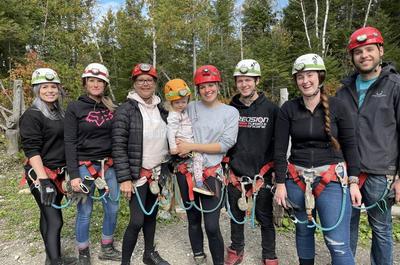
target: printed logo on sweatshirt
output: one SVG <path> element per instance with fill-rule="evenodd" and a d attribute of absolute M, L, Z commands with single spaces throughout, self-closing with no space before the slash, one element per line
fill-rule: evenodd
<path fill-rule="evenodd" d="M 371 96 L 374 97 L 378 97 L 378 98 L 382 97 L 386 97 L 386 93 L 385 95 L 382 89 L 381 91 L 377 92 Z"/>
<path fill-rule="evenodd" d="M 239 127 L 244 128 L 265 128 L 269 121 L 269 118 L 267 117 L 254 117 L 240 116 L 239 119 Z"/>
<path fill-rule="evenodd" d="M 90 111 L 87 116 L 86 119 L 87 122 L 94 123 L 99 127 L 107 121 L 113 119 L 113 113 L 108 110 L 101 110 L 99 111 Z"/>

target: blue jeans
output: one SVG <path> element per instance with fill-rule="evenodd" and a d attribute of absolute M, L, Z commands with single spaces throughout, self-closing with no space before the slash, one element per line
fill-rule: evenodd
<path fill-rule="evenodd" d="M 344 215 L 341 223 L 336 228 L 331 231 L 323 232 L 325 243 L 329 250 L 332 261 L 332 265 L 353 265 L 355 262 L 350 247 L 350 227 L 351 205 L 349 193 L 347 191 L 346 205 Z M 316 200 L 315 204 L 322 227 L 330 227 L 335 225 L 340 215 L 342 200 L 342 188 L 340 184 L 336 182 L 330 182 Z M 304 259 L 314 259 L 315 253 L 315 228 L 308 228 L 306 224 L 296 223 L 296 247 L 299 258 Z M 285 181 L 289 199 L 303 209 L 305 209 L 304 195 L 303 191 L 293 180 L 289 179 Z M 307 220 L 306 210 L 295 212 L 296 217 L 300 220 Z M 314 211 L 314 219 L 315 217 L 315 209 Z M 317 178 L 315 184 L 319 178 Z"/>
<path fill-rule="evenodd" d="M 370 260 L 372 265 L 393 265 L 393 251 L 392 228 L 391 205 L 388 205 L 388 210 L 383 213 L 381 211 L 378 207 L 373 208 L 367 211 L 368 217 L 368 221 L 372 229 L 372 239 Z M 361 189 L 362 199 L 366 206 L 371 205 L 381 198 L 382 195 L 386 188 L 386 176 L 369 174 L 364 184 Z M 357 245 L 359 228 L 360 210 L 353 208 L 351 222 L 351 250 L 355 256 Z"/>
<path fill-rule="evenodd" d="M 106 202 L 101 200 L 103 207 L 104 214 L 103 215 L 102 238 L 103 240 L 112 239 L 116 227 L 119 204 L 120 203 L 113 200 L 118 197 L 119 190 L 119 186 L 116 179 L 116 174 L 114 169 L 111 166 L 105 173 L 105 180 L 109 188 L 110 194 L 112 201 L 109 196 L 105 196 Z M 93 199 L 89 196 L 86 203 L 79 203 L 77 206 L 77 214 L 75 228 L 76 238 L 78 249 L 86 248 L 89 244 L 89 227 L 93 206 Z M 86 176 L 91 176 L 85 165 L 79 167 L 80 176 L 82 179 Z M 93 195 L 95 190 L 95 186 L 93 182 L 91 189 L 90 195 Z M 100 165 L 94 165 L 96 172 L 100 170 Z M 99 191 L 101 195 L 105 192 L 103 191 Z"/>

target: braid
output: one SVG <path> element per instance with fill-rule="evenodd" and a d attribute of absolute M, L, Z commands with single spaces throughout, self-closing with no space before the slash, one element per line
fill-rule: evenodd
<path fill-rule="evenodd" d="M 321 90 L 320 98 L 321 96 L 321 101 L 323 108 L 324 113 L 325 115 L 324 120 L 325 118 L 325 131 L 328 136 L 330 139 L 332 145 L 335 150 L 340 150 L 340 145 L 338 141 L 335 137 L 332 136 L 331 132 L 331 128 L 330 121 L 331 123 L 330 116 L 329 105 L 328 100 L 328 96 L 325 91 L 323 87 L 321 87 L 320 92 Z"/>

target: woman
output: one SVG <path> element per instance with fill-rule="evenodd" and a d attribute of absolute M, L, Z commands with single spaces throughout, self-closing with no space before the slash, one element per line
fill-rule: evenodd
<path fill-rule="evenodd" d="M 190 119 L 192 123 L 195 143 L 185 142 L 181 140 L 177 139 L 177 148 L 180 156 L 185 156 L 191 152 L 203 153 L 203 174 L 204 182 L 216 196 L 201 195 L 193 192 L 193 187 L 191 180 L 185 172 L 183 164 L 178 166 L 178 170 L 177 177 L 182 199 L 185 205 L 188 221 L 189 237 L 196 265 L 204 263 L 206 257 L 204 253 L 203 242 L 203 233 L 201 225 L 202 216 L 204 216 L 204 222 L 209 244 L 211 254 L 214 265 L 219 265 L 224 263 L 224 245 L 219 225 L 220 209 L 219 204 L 222 196 L 221 191 L 221 181 L 217 178 L 220 176 L 221 166 L 220 164 L 225 153 L 235 144 L 238 132 L 238 124 L 239 114 L 236 109 L 220 102 L 218 98 L 221 80 L 221 75 L 217 68 L 211 65 L 206 65 L 197 69 L 194 78 L 194 82 L 200 97 L 200 101 L 191 102 L 187 108 Z M 201 201 L 204 214 L 195 207 L 190 207 L 189 201 L 199 206 Z"/>
<path fill-rule="evenodd" d="M 111 143 L 112 121 L 114 114 L 115 105 L 106 95 L 106 89 L 109 84 L 109 71 L 103 64 L 91 63 L 86 67 L 82 76 L 82 80 L 86 95 L 80 96 L 78 100 L 70 103 L 67 108 L 65 119 L 65 145 L 68 171 L 71 179 L 71 185 L 75 196 L 86 194 L 87 198 L 77 203 L 77 214 L 75 228 L 77 247 L 79 251 L 79 264 L 86 265 L 91 264 L 89 245 L 89 232 L 90 220 L 93 208 L 93 197 L 96 187 L 101 195 L 104 213 L 103 217 L 100 260 L 121 260 L 121 253 L 113 247 L 113 237 L 116 226 L 119 204 L 116 200 L 119 190 L 111 156 Z"/>
<path fill-rule="evenodd" d="M 51 206 L 53 204 L 59 206 L 63 196 L 63 192 L 61 188 L 61 184 L 64 179 L 65 156 L 63 130 L 64 132 L 64 111 L 62 107 L 64 92 L 61 87 L 61 83 L 57 74 L 54 70 L 47 68 L 40 68 L 33 71 L 31 83 L 35 97 L 32 106 L 25 111 L 20 120 L 20 131 L 22 146 L 25 154 L 28 160 L 25 166 L 25 172 L 30 189 L 40 209 L 40 230 L 45 247 L 46 253 L 46 264 L 75 264 L 77 259 L 65 258 L 61 259 L 60 244 L 60 235 L 63 224 L 62 211 Z"/>
<path fill-rule="evenodd" d="M 236 66 L 234 71 L 234 75 L 236 86 L 239 92 L 231 101 L 230 105 L 238 109 L 240 115 L 239 132 L 236 145 L 228 152 L 230 172 L 228 191 L 229 206 L 228 211 L 234 216 L 231 220 L 231 244 L 227 251 L 227 255 L 225 261 L 225 265 L 235 265 L 240 264 L 243 259 L 245 243 L 244 236 L 244 220 L 246 213 L 246 209 L 240 209 L 238 203 L 242 195 L 242 188 L 245 188 L 247 196 L 254 196 L 250 190 L 254 186 L 251 184 L 244 185 L 249 179 L 253 182 L 258 174 L 261 178 L 259 180 L 262 186 L 255 185 L 258 190 L 256 202 L 255 215 L 261 227 L 262 264 L 269 265 L 278 265 L 275 248 L 275 231 L 273 222 L 272 205 L 273 196 L 270 190 L 266 186 L 272 187 L 273 157 L 273 143 L 274 129 L 276 118 L 279 108 L 267 99 L 263 93 L 257 93 L 257 86 L 260 82 L 261 72 L 259 63 L 251 59 L 247 59 L 239 62 Z"/>
<path fill-rule="evenodd" d="M 155 249 L 154 241 L 158 206 L 156 206 L 159 190 L 158 179 L 159 175 L 154 172 L 159 170 L 168 153 L 166 118 L 168 114 L 162 107 L 160 98 L 155 93 L 157 78 L 157 71 L 152 65 L 142 63 L 135 66 L 132 72 L 133 90 L 127 96 L 128 100 L 118 108 L 113 125 L 113 153 L 118 181 L 120 185 L 121 194 L 129 200 L 130 220 L 124 235 L 122 247 L 122 265 L 130 264 L 131 257 L 137 241 L 139 232 L 143 228 L 144 240 L 144 248 L 143 263 L 150 265 L 170 265 L 159 254 Z"/>
<path fill-rule="evenodd" d="M 275 201 L 284 207 L 288 207 L 287 202 L 297 205 L 295 215 L 300 222 L 296 223 L 296 243 L 300 264 L 305 265 L 314 264 L 315 249 L 314 236 L 316 223 L 314 219 L 317 211 L 319 216 L 326 244 L 330 252 L 333 265 L 352 265 L 354 261 L 349 244 L 351 205 L 360 205 L 361 197 L 357 184 L 350 181 L 350 197 L 348 193 L 346 169 L 344 163 L 347 163 L 347 172 L 351 179 L 359 174 L 359 160 L 356 147 L 353 121 L 346 105 L 338 99 L 328 97 L 323 85 L 326 73 L 326 69 L 322 58 L 315 54 L 307 54 L 297 58 L 293 66 L 292 74 L 295 82 L 302 96 L 287 102 L 282 106 L 278 116 L 275 133 L 275 146 L 276 186 Z M 289 137 L 291 137 L 292 146 L 288 164 L 286 159 Z"/>

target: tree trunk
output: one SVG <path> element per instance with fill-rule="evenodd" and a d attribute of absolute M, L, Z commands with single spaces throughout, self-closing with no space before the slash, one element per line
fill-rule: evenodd
<path fill-rule="evenodd" d="M 7 130 L 6 129 L 7 149 L 7 155 L 15 155 L 18 151 L 18 141 L 19 129 L 18 127 L 19 119 L 22 113 L 22 111 L 25 107 L 24 106 L 22 80 L 15 80 L 13 83 L 13 105 L 12 116 L 6 120 L 6 124 Z"/>
<path fill-rule="evenodd" d="M 324 23 L 323 27 L 322 38 L 322 56 L 325 57 L 326 53 L 326 34 L 327 24 L 329 13 L 329 4 L 330 6 L 329 0 L 326 0 L 326 7 Z"/>
<path fill-rule="evenodd" d="M 368 19 L 371 5 L 372 1 L 373 0 L 369 0 L 369 2 L 366 13 L 363 26 L 364 27 L 366 26 Z"/>
<path fill-rule="evenodd" d="M 307 40 L 309 48 L 312 49 L 311 44 L 310 36 L 309 35 L 307 25 L 305 9 L 304 2 L 303 0 L 300 1 L 302 11 L 303 19 L 303 23 L 304 27 Z"/>

